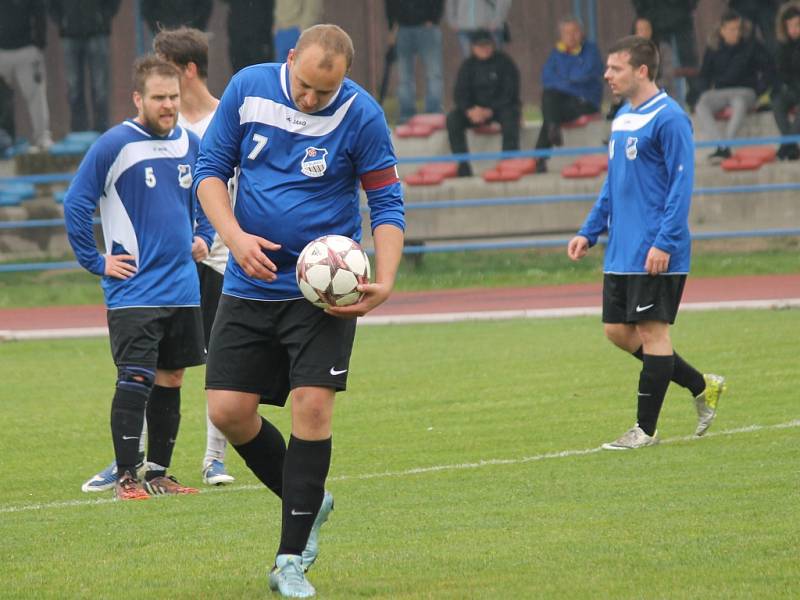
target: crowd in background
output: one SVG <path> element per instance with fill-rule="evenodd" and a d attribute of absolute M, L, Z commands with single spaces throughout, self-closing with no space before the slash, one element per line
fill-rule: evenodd
<path fill-rule="evenodd" d="M 695 115 L 698 135 L 705 139 L 734 139 L 748 111 L 772 109 L 781 135 L 800 133 L 800 124 L 794 116 L 800 97 L 800 0 L 728 0 L 720 3 L 722 14 L 698 61 L 693 16 L 699 0 L 631 0 L 636 16 L 630 32 L 653 39 L 662 52 L 658 83 Z M 456 77 L 451 112 L 446 119 L 453 153 L 467 151 L 464 130 L 496 122 L 502 130 L 503 150 L 519 150 L 521 111 L 519 58 L 503 50 L 510 40 L 508 18 L 512 0 L 385 0 L 390 55 L 397 63 L 398 124 L 404 124 L 417 113 L 417 60 L 424 71 L 423 112 L 442 114 L 445 97 L 442 52 L 442 23 L 455 31 L 464 59 Z M 103 131 L 109 127 L 109 38 L 112 20 L 120 8 L 120 0 L 0 0 L 4 17 L 0 24 L 0 153 L 15 142 L 14 93 L 22 96 L 32 124 L 31 153 L 45 150 L 52 144 L 43 52 L 48 17 L 56 24 L 61 40 L 72 131 Z M 563 144 L 562 125 L 584 116 L 599 115 L 604 86 L 602 49 L 586 38 L 579 19 L 567 16 L 558 22 L 558 40 L 548 56 L 540 75 L 543 90 L 540 102 L 542 122 L 535 148 L 544 149 Z M 323 0 L 227 0 L 228 55 L 234 72 L 250 64 L 283 60 L 303 29 L 323 19 Z M 214 0 L 141 0 L 141 17 L 151 32 L 185 25 L 206 31 Z M 798 144 L 781 144 L 780 159 L 800 159 Z M 730 150 L 723 142 L 709 158 L 714 163 L 730 155 Z M 612 99 L 609 119 L 620 108 Z M 461 165 L 461 175 L 470 175 L 469 165 Z M 539 160 L 538 171 L 546 171 L 546 160 Z"/>

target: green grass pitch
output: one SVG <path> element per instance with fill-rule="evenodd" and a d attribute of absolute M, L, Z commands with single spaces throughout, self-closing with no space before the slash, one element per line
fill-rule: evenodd
<path fill-rule="evenodd" d="M 336 509 L 322 533 L 320 559 L 309 575 L 321 598 L 633 598 L 797 598 L 800 571 L 800 491 L 798 396 L 800 310 L 683 313 L 672 332 L 677 351 L 701 369 L 726 374 L 730 385 L 708 437 L 692 441 L 695 418 L 688 391 L 671 387 L 659 425 L 662 445 L 628 453 L 599 452 L 597 446 L 620 435 L 635 420 L 635 387 L 640 364 L 605 341 L 597 318 L 484 322 L 359 328 L 351 369 L 350 391 L 338 396 L 334 422 L 334 456 L 328 485 L 336 497 Z M 5 598 L 269 598 L 265 575 L 277 547 L 281 508 L 229 448 L 228 466 L 238 482 L 226 488 L 204 489 L 200 495 L 115 504 L 109 494 L 83 495 L 80 483 L 112 459 L 108 414 L 115 376 L 106 339 L 0 343 L 0 538 L 2 542 L 1 596 Z M 200 465 L 206 440 L 202 369 L 188 371 L 183 392 L 183 422 L 171 471 L 186 483 L 201 486 Z M 266 413 L 287 433 L 287 410 L 270 409 Z"/>

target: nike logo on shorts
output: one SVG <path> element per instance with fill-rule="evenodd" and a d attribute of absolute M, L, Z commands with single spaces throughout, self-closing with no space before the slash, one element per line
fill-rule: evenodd
<path fill-rule="evenodd" d="M 653 307 L 654 303 L 653 304 L 649 304 L 645 306 L 641 306 L 637 305 L 635 309 L 637 313 L 645 311 Z"/>
<path fill-rule="evenodd" d="M 347 369 L 341 370 L 336 370 L 335 367 L 331 367 L 330 371 L 328 372 L 333 376 L 335 376 L 340 375 L 347 372 Z"/>

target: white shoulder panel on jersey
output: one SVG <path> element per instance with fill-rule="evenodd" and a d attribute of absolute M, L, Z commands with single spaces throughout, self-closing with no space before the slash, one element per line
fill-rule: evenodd
<path fill-rule="evenodd" d="M 151 139 L 127 144 L 121 150 L 108 172 L 105 183 L 104 194 L 99 203 L 104 237 L 107 255 L 111 253 L 114 241 L 121 244 L 135 259 L 138 266 L 139 260 L 139 250 L 138 243 L 132 222 L 117 192 L 115 184 L 118 178 L 129 168 L 141 161 L 159 158 L 179 158 L 187 154 L 189 147 L 189 137 L 183 129 L 179 138 L 175 140 L 162 140 L 154 139 L 143 131 Z"/>
<path fill-rule="evenodd" d="M 331 116 L 319 116 L 306 114 L 270 99 L 253 96 L 246 96 L 239 110 L 240 118 L 240 124 L 255 122 L 276 127 L 289 132 L 310 136 L 317 137 L 329 134 L 340 125 L 358 94 L 355 94 L 340 107 Z"/>
<path fill-rule="evenodd" d="M 635 113 L 627 113 L 614 119 L 612 123 L 612 132 L 621 131 L 636 131 L 644 127 L 654 119 L 657 114 L 668 106 L 664 104 L 651 112 L 643 114 Z"/>

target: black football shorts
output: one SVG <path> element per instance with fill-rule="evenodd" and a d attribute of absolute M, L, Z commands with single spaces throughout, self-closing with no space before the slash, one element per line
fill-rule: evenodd
<path fill-rule="evenodd" d="M 261 403 L 283 406 L 291 389 L 304 386 L 324 387 L 339 391 L 345 391 L 351 353 L 355 335 L 356 321 L 333 317 L 304 299 L 281 301 L 261 301 L 244 299 L 223 293 L 211 333 L 206 374 L 206 389 L 242 391 L 261 395 Z"/>
<path fill-rule="evenodd" d="M 605 274 L 603 284 L 603 304 L 602 319 L 604 323 L 633 323 L 650 320 L 673 324 L 676 318 L 686 280 L 687 275 L 661 275 L 653 276 L 646 274 L 627 275 Z"/>

